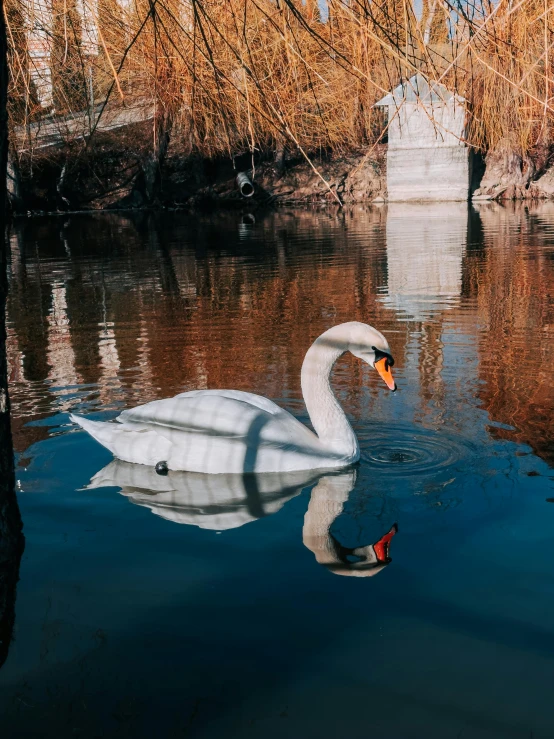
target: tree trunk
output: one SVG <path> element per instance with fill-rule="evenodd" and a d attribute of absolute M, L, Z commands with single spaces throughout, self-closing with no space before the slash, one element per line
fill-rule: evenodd
<path fill-rule="evenodd" d="M 131 201 L 134 206 L 151 205 L 157 201 L 160 194 L 162 182 L 162 170 L 166 157 L 169 145 L 173 123 L 173 112 L 158 102 L 153 123 L 153 143 L 151 151 L 145 156 L 141 164 L 141 170 L 133 186 L 133 191 L 131 195 Z"/>
<path fill-rule="evenodd" d="M 23 210 L 23 202 L 21 188 L 21 181 L 19 167 L 16 152 L 12 150 L 8 151 L 7 170 L 7 178 L 6 182 L 7 188 L 7 196 L 8 202 L 12 211 L 19 212 Z"/>
<path fill-rule="evenodd" d="M 284 174 L 286 166 L 286 144 L 285 139 L 280 137 L 277 142 L 274 159 L 275 163 L 275 167 L 278 175 L 281 176 Z"/>
<path fill-rule="evenodd" d="M 7 53 L 6 32 L 3 14 L 0 14 L 0 224 L 1 231 L 0 236 L 0 668 L 7 657 L 13 628 L 15 613 L 15 598 L 19 569 L 19 564 L 23 548 L 22 526 L 15 491 L 13 452 L 10 421 L 7 373 L 5 313 L 7 286 L 6 266 L 7 262 L 6 223 L 6 192 L 8 137 L 7 114 Z"/>
<path fill-rule="evenodd" d="M 474 200 L 498 199 L 507 200 L 516 200 L 528 198 L 530 191 L 530 186 L 537 172 L 537 163 L 527 154 L 523 155 L 518 152 L 515 144 L 511 138 L 502 139 L 494 150 L 487 153 L 485 171 L 478 188 L 473 195 Z M 539 168 L 544 165 L 539 162 Z"/>
<path fill-rule="evenodd" d="M 162 105 L 158 105 L 157 108 L 153 126 L 153 147 L 151 152 L 143 163 L 144 185 L 144 193 L 147 203 L 151 204 L 155 201 L 159 194 L 161 187 L 161 174 L 169 145 L 173 121 L 173 117 L 169 110 Z"/>

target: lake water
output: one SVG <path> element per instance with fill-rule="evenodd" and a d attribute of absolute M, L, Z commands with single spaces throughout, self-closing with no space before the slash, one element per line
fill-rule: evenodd
<path fill-rule="evenodd" d="M 8 657 L 0 671 L 1 737 L 168 737 L 296 739 L 553 738 L 554 722 L 554 204 L 514 207 L 447 204 L 266 212 L 211 215 L 113 213 L 19 220 L 12 231 L 8 331 L 19 501 L 27 539 L 17 592 L 15 627 Z M 95 479 L 108 487 L 86 487 L 113 457 L 67 419 L 70 411 L 108 420 L 124 408 L 192 389 L 232 388 L 266 395 L 308 423 L 300 389 L 300 366 L 311 341 L 332 325 L 350 320 L 369 322 L 388 336 L 399 392 L 391 394 L 374 371 L 347 355 L 336 364 L 333 384 L 360 440 L 363 459 L 354 470 L 286 485 L 276 481 L 197 479 L 113 466 Z M 388 565 L 359 572 L 357 547 L 367 552 L 396 524 Z"/>

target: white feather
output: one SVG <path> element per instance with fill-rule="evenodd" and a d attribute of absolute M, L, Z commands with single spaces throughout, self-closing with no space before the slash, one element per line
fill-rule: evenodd
<path fill-rule="evenodd" d="M 353 322 L 332 328 L 317 339 L 307 353 L 302 369 L 302 389 L 308 410 L 317 435 L 295 419 L 292 415 L 264 397 L 240 391 L 226 390 L 190 391 L 171 398 L 152 402 L 122 412 L 115 422 L 97 422 L 71 414 L 71 420 L 78 424 L 119 459 L 128 462 L 151 466 L 165 460 L 169 469 L 208 473 L 288 472 L 317 469 L 330 469 L 349 465 L 359 459 L 359 446 L 353 431 L 329 384 L 330 373 L 338 356 L 349 350 L 372 365 L 374 359 L 373 346 L 389 353 L 388 343 L 379 332 L 364 324 Z"/>

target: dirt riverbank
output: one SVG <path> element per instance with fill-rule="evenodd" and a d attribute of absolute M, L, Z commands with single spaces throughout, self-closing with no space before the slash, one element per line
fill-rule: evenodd
<path fill-rule="evenodd" d="M 326 154 L 314 155 L 309 163 L 300 154 L 290 155 L 279 165 L 273 158 L 256 155 L 253 163 L 250 153 L 231 158 L 213 160 L 185 154 L 177 142 L 171 146 L 160 173 L 158 191 L 153 202 L 146 197 L 143 182 L 144 147 L 140 143 L 148 140 L 151 124 L 146 121 L 127 126 L 115 136 L 109 133 L 96 134 L 93 147 L 82 140 L 19 154 L 17 160 L 12 155 L 10 170 L 11 205 L 15 213 L 65 212 L 83 210 L 164 208 L 253 208 L 270 203 L 338 203 L 386 202 L 386 144 L 380 144 L 367 151 L 357 151 L 341 156 Z M 554 168 L 544 167 L 539 171 L 530 173 L 523 162 L 515 162 L 497 154 L 489 154 L 482 164 L 473 200 L 531 200 L 554 199 Z M 254 184 L 253 197 L 242 197 L 235 181 L 240 171 L 249 172 Z"/>
<path fill-rule="evenodd" d="M 320 155 L 311 157 L 312 166 L 300 155 L 288 156 L 281 167 L 271 159 L 256 155 L 253 168 L 249 152 L 235 158 L 212 160 L 183 154 L 176 145 L 170 150 L 160 173 L 159 188 L 154 203 L 148 203 L 141 183 L 143 152 L 137 142 L 148 140 L 150 123 L 146 122 L 128 126 L 116 136 L 108 134 L 96 134 L 93 148 L 82 141 L 20 154 L 17 159 L 11 158 L 10 183 L 12 209 L 16 213 L 156 207 L 171 208 L 202 207 L 250 207 L 269 202 L 336 202 L 335 194 L 343 203 L 382 201 L 386 195 L 386 145 L 376 146 L 369 156 L 366 152 L 353 152 L 345 156 Z M 235 180 L 239 171 L 253 172 L 254 193 L 251 198 L 242 198 Z"/>

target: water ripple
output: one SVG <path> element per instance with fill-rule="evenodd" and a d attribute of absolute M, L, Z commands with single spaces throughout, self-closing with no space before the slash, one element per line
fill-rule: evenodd
<path fill-rule="evenodd" d="M 403 477 L 433 474 L 462 463 L 476 454 L 476 445 L 452 435 L 444 429 L 438 431 L 406 425 L 396 424 L 385 428 L 381 425 L 367 426 L 359 434 L 362 461 L 364 466 L 384 474 L 396 477 Z"/>

